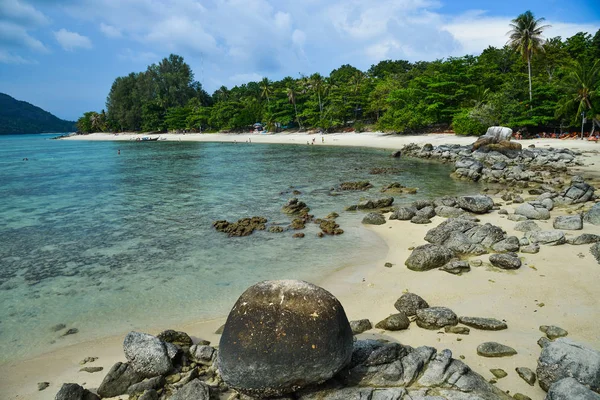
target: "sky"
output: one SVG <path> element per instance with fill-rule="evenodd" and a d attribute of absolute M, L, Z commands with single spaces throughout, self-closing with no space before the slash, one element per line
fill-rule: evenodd
<path fill-rule="evenodd" d="M 510 20 L 528 9 L 552 26 L 545 31 L 545 37 L 569 37 L 578 32 L 595 33 L 600 27 L 600 8 L 596 0 L 500 0 L 488 1 L 466 0 L 179 0 L 0 0 L 0 91 L 38 106 L 64 119 L 75 120 L 86 111 L 105 109 L 106 97 L 115 78 L 139 71 L 173 53 L 183 56 L 194 72 L 196 78 L 210 94 L 222 85 L 229 87 L 266 77 L 275 81 L 287 76 L 297 77 L 317 72 L 326 75 L 343 64 L 350 64 L 364 71 L 381 60 L 397 59 L 430 61 L 451 56 L 476 55 L 489 46 L 501 47 L 506 43 Z"/>

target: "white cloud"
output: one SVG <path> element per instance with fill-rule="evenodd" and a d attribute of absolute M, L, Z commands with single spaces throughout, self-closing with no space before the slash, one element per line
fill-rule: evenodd
<path fill-rule="evenodd" d="M 18 0 L 0 0 L 0 19 L 8 20 L 23 26 L 30 27 L 36 27 L 48 23 L 48 20 L 46 16 L 32 6 Z"/>
<path fill-rule="evenodd" d="M 35 61 L 26 59 L 18 55 L 11 54 L 10 52 L 0 49 L 0 63 L 7 64 L 37 64 L 37 62 Z"/>
<path fill-rule="evenodd" d="M 28 50 L 33 50 L 39 52 L 46 52 L 48 51 L 42 42 L 30 35 L 24 27 L 8 21 L 0 21 L 0 46 L 3 48 L 13 47 L 11 48 L 24 48 Z"/>
<path fill-rule="evenodd" d="M 78 48 L 87 49 L 91 49 L 92 45 L 91 40 L 87 37 L 75 32 L 71 32 L 63 28 L 58 31 L 53 32 L 56 39 L 65 51 L 73 51 Z"/>
<path fill-rule="evenodd" d="M 122 35 L 121 31 L 117 28 L 111 25 L 106 25 L 108 24 L 101 23 L 100 25 L 100 29 L 105 36 L 109 38 L 118 38 L 122 36 Z"/>
<path fill-rule="evenodd" d="M 513 18 L 509 17 L 495 17 L 487 16 L 482 12 L 470 12 L 453 19 L 442 26 L 442 29 L 448 31 L 461 45 L 455 50 L 453 55 L 478 54 L 490 45 L 499 48 L 503 47 L 508 41 L 507 33 L 510 29 L 509 24 Z M 570 37 L 579 32 L 585 32 L 593 34 L 598 30 L 598 26 L 593 24 L 577 24 L 546 21 L 543 23 L 550 25 L 544 32 L 544 37 L 549 38 L 560 36 L 564 39 Z"/>

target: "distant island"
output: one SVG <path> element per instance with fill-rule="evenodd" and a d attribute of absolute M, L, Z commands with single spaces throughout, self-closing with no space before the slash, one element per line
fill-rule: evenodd
<path fill-rule="evenodd" d="M 17 100 L 6 94 L 0 92 L 0 134 L 13 134 L 46 133 L 72 132 L 76 130 L 75 122 L 63 120 L 44 110 L 27 102 Z"/>

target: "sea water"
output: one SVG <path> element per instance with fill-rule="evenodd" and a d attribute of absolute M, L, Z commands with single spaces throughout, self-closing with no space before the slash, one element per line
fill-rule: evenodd
<path fill-rule="evenodd" d="M 30 357 L 67 344 L 154 327 L 166 327 L 209 318 L 225 316 L 238 296 L 251 284 L 267 279 L 297 278 L 313 281 L 343 267 L 377 260 L 386 255 L 386 244 L 360 224 L 363 212 L 344 212 L 344 208 L 363 199 L 383 196 L 379 191 L 382 185 L 397 181 L 406 186 L 419 188 L 416 195 L 396 195 L 396 204 L 437 196 L 478 191 L 474 185 L 450 180 L 450 166 L 417 160 L 389 157 L 390 151 L 370 149 L 326 146 L 180 142 L 106 142 L 51 140 L 54 135 L 0 135 L 0 362 Z M 291 219 L 280 210 L 290 197 L 297 197 L 309 205 L 311 214 L 322 218 L 334 211 L 341 214 L 337 221 L 345 232 L 341 236 L 317 238 L 318 225 L 308 223 L 303 240 L 291 238 L 294 231 L 279 233 L 259 231 L 248 237 L 232 238 L 211 228 L 214 220 L 235 221 L 244 217 L 263 216 L 272 224 L 288 225 Z M 369 180 L 375 187 L 367 192 L 340 192 L 334 189 L 343 181 Z M 394 174 L 371 175 L 370 170 L 375 167 L 396 169 Z M 76 335 L 61 336 L 69 327 L 79 329 Z M 54 333 L 52 327 L 63 323 L 66 328 Z"/>

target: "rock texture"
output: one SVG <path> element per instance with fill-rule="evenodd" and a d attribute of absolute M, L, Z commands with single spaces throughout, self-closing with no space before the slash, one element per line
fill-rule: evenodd
<path fill-rule="evenodd" d="M 477 354 L 481 356 L 488 357 L 504 357 L 511 356 L 517 354 L 517 351 L 511 347 L 495 342 L 486 342 L 481 344 L 477 348 Z"/>
<path fill-rule="evenodd" d="M 458 321 L 456 314 L 450 309 L 443 307 L 429 307 L 431 308 L 419 309 L 416 313 L 417 318 L 416 321 L 418 326 L 427 329 L 439 329 L 444 327 L 457 325 Z"/>
<path fill-rule="evenodd" d="M 73 383 L 64 383 L 56 395 L 55 400 L 101 400 L 98 396 L 88 390 L 77 384 Z"/>
<path fill-rule="evenodd" d="M 261 282 L 247 289 L 240 297 L 229 314 L 220 342 L 218 357 L 218 365 L 221 376 L 228 385 L 245 394 L 262 397 L 276 396 L 295 391 L 305 386 L 323 382 L 333 376 L 349 362 L 352 354 L 353 335 L 343 307 L 333 295 L 321 288 L 303 281 L 284 280 Z"/>
<path fill-rule="evenodd" d="M 544 346 L 538 360 L 537 373 L 539 384 L 547 392 L 552 384 L 562 379 L 571 377 L 576 379 L 580 383 L 587 386 L 593 391 L 600 392 L 600 352 L 589 348 L 565 338 L 561 338 Z"/>
<path fill-rule="evenodd" d="M 482 330 L 490 330 L 494 331 L 507 329 L 507 325 L 505 322 L 495 319 L 491 318 L 469 317 L 460 317 L 459 322 L 470 327 Z"/>
<path fill-rule="evenodd" d="M 399 311 L 410 317 L 416 315 L 417 310 L 425 308 L 429 308 L 429 304 L 423 299 L 419 296 L 413 293 L 405 293 L 395 302 L 394 307 Z"/>
<path fill-rule="evenodd" d="M 408 268 L 415 271 L 425 271 L 443 266 L 454 257 L 454 253 L 446 247 L 433 244 L 428 244 L 416 247 L 404 264 L 408 267 Z"/>
<path fill-rule="evenodd" d="M 600 394 L 593 392 L 587 387 L 583 385 L 573 378 L 564 378 L 552 384 L 549 389 L 545 400 L 600 400 Z"/>
<path fill-rule="evenodd" d="M 145 377 L 152 377 L 168 373 L 172 368 L 172 363 L 167 350 L 166 344 L 154 336 L 148 334 L 136 332 L 130 332 L 125 338 L 123 345 L 125 356 L 134 371 Z"/>

